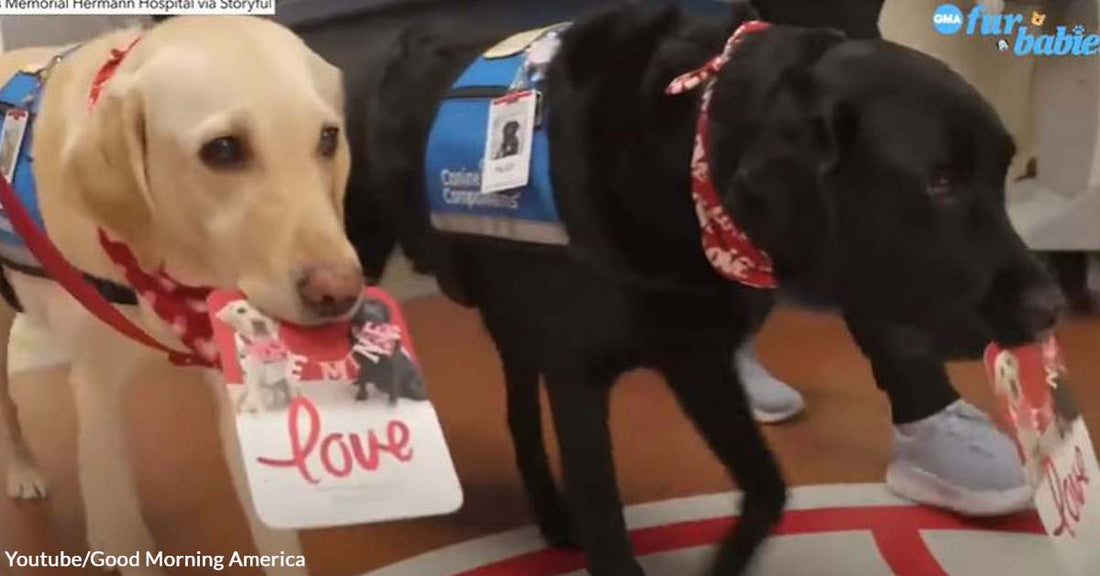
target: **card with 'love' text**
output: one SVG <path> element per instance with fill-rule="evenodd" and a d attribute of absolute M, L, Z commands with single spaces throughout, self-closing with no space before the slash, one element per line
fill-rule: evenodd
<path fill-rule="evenodd" d="M 251 305 L 240 293 L 220 291 L 211 294 L 208 303 L 230 400 L 237 411 L 237 431 L 254 504 L 261 521 L 274 528 L 312 528 L 366 523 L 450 513 L 462 506 L 461 488 L 402 315 L 396 302 L 381 290 L 369 287 L 349 320 L 316 327 L 295 326 L 272 319 Z"/>
<path fill-rule="evenodd" d="M 1071 573 L 1086 576 L 1095 575 L 1100 567 L 1100 469 L 1089 433 L 1070 391 L 1067 368 L 1055 339 L 1051 337 L 1039 343 L 1007 349 L 992 343 L 985 352 L 986 370 L 997 396 L 999 412 L 1015 433 L 1016 443 L 1028 480 L 1035 489 L 1035 504 L 1046 531 L 1055 541 L 1060 556 Z"/>

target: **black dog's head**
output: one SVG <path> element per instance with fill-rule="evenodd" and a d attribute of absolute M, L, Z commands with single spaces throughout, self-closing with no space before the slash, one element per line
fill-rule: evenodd
<path fill-rule="evenodd" d="M 519 122 L 515 121 L 510 121 L 506 123 L 503 130 L 505 138 L 511 139 L 515 139 L 515 138 L 520 126 Z"/>
<path fill-rule="evenodd" d="M 352 314 L 350 322 L 353 328 L 361 327 L 369 323 L 385 323 L 390 321 L 390 313 L 388 307 L 380 301 L 369 298 L 363 298 L 358 306 Z"/>
<path fill-rule="evenodd" d="M 749 36 L 719 76 L 712 104 L 712 165 L 715 183 L 734 219 L 774 258 L 780 283 L 800 293 L 824 297 L 850 314 L 874 318 L 896 327 L 912 343 L 950 355 L 972 355 L 991 339 L 1011 345 L 1028 341 L 1054 325 L 1063 302 L 1056 288 L 1010 224 L 1005 207 L 1004 183 L 1015 145 L 994 111 L 969 84 L 941 63 L 916 51 L 882 40 L 849 40 L 832 31 L 776 27 Z"/>

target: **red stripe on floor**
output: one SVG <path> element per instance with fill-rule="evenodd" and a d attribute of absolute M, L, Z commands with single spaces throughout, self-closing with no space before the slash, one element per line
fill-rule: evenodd
<path fill-rule="evenodd" d="M 1036 534 L 1044 534 L 1038 515 L 1032 512 L 992 519 L 974 520 L 918 506 L 832 508 L 788 511 L 773 535 L 792 535 L 870 530 L 884 559 L 897 576 L 947 576 L 920 536 L 920 530 L 962 530 Z M 637 556 L 715 544 L 734 526 L 735 518 L 729 517 L 679 523 L 635 530 L 630 535 Z M 456 576 L 555 576 L 583 569 L 586 563 L 578 552 L 544 549 L 520 555 L 462 573 Z"/>

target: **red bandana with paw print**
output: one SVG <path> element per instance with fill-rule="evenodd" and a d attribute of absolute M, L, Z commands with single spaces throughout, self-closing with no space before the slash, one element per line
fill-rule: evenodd
<path fill-rule="evenodd" d="M 716 74 L 728 61 L 733 51 L 747 34 L 767 29 L 771 25 L 758 19 L 742 23 L 728 40 L 722 53 L 697 70 L 681 75 L 672 81 L 666 90 L 669 95 L 681 94 L 703 86 L 691 164 L 692 196 L 701 228 L 704 253 L 715 270 L 725 277 L 751 287 L 773 289 L 776 285 L 771 259 L 765 252 L 756 247 L 748 237 L 734 222 L 721 203 L 711 177 L 709 151 L 709 108 Z"/>
<path fill-rule="evenodd" d="M 159 318 L 170 326 L 173 332 L 192 353 L 170 353 L 171 362 L 178 365 L 198 365 L 218 368 L 219 364 L 219 355 L 213 340 L 213 329 L 208 313 L 207 298 L 211 292 L 210 288 L 186 286 L 176 281 L 162 271 L 155 274 L 149 274 L 142 270 L 132 252 L 125 244 L 111 240 L 105 232 L 100 229 L 99 238 L 102 247 L 113 263 L 123 272 L 128 284 Z"/>

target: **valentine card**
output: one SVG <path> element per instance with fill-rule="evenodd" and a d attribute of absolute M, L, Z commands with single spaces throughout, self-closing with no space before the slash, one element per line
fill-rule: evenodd
<path fill-rule="evenodd" d="M 1068 373 L 1056 342 L 1052 336 L 1040 343 L 1007 349 L 992 344 L 986 349 L 985 362 L 988 376 L 995 389 L 1001 414 L 1014 430 L 1017 447 L 1029 481 L 1036 490 L 1035 504 L 1047 533 L 1057 541 L 1059 554 L 1073 573 L 1092 576 L 1100 572 L 1100 480 L 1100 469 L 1089 433 L 1069 389 Z"/>
<path fill-rule="evenodd" d="M 435 411 L 432 405 L 400 308 L 387 293 L 369 287 L 349 320 L 316 327 L 294 326 L 267 317 L 236 292 L 217 291 L 209 297 L 209 307 L 230 400 L 237 411 L 237 428 L 254 505 L 262 522 L 274 528 L 312 528 L 376 522 L 450 513 L 462 506 L 462 491 Z"/>

